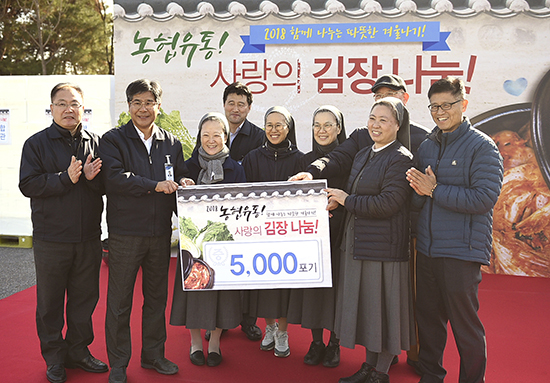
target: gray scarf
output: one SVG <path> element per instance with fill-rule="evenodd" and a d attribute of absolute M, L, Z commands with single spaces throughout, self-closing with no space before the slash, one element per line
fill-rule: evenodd
<path fill-rule="evenodd" d="M 198 184 L 213 184 L 222 181 L 224 178 L 223 164 L 229 155 L 229 149 L 225 144 L 223 148 L 218 154 L 211 155 L 207 154 L 203 148 L 199 146 L 198 152 L 199 156 L 198 157 L 201 170 L 198 176 Z"/>

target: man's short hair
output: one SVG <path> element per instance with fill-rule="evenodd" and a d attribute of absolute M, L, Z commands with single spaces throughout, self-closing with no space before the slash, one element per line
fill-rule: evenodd
<path fill-rule="evenodd" d="M 224 105 L 229 95 L 232 94 L 242 95 L 246 96 L 247 101 L 249 106 L 252 105 L 253 99 L 252 93 L 249 89 L 244 83 L 240 82 L 237 81 L 227 86 L 224 91 L 223 98 Z"/>
<path fill-rule="evenodd" d="M 162 90 L 160 85 L 158 82 L 145 79 L 140 79 L 134 81 L 128 85 L 126 89 L 126 93 L 127 101 L 131 102 L 133 98 L 136 94 L 139 94 L 147 92 L 151 92 L 154 96 L 155 102 L 161 102 Z"/>
<path fill-rule="evenodd" d="M 53 102 L 56 94 L 61 90 L 66 89 L 73 89 L 80 94 L 81 97 L 84 98 L 83 92 L 81 88 L 77 85 L 72 83 L 66 82 L 62 83 L 60 83 L 54 86 L 54 87 L 51 92 L 51 102 Z"/>
<path fill-rule="evenodd" d="M 433 94 L 444 93 L 450 93 L 458 99 L 465 99 L 466 95 L 464 83 L 460 78 L 450 76 L 439 80 L 432 84 L 428 92 L 428 98 L 430 99 Z"/>

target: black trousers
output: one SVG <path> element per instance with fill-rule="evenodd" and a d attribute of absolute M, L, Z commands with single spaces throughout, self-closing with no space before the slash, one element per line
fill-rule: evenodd
<path fill-rule="evenodd" d="M 483 383 L 486 369 L 486 346 L 485 331 L 478 314 L 479 305 L 478 294 L 478 286 L 481 281 L 480 263 L 463 261 L 451 258 L 431 258 L 418 252 L 417 257 L 417 291 L 416 312 L 419 334 L 419 340 L 420 346 L 419 357 L 420 368 L 423 373 L 422 383 L 442 383 L 447 371 L 442 366 L 444 350 L 447 338 L 447 322 L 450 322 L 460 357 L 460 368 L 459 383 Z"/>
<path fill-rule="evenodd" d="M 130 316 L 132 308 L 134 287 L 138 270 L 142 268 L 142 292 L 143 296 L 142 317 L 142 344 L 141 359 L 152 360 L 164 357 L 164 347 L 166 339 L 166 326 L 165 313 L 168 291 L 168 276 L 170 257 L 170 235 L 153 237 L 128 236 L 109 234 L 109 277 L 106 319 L 106 340 L 108 356 L 111 367 L 120 367 L 127 366 L 131 356 L 131 345 Z"/>
<path fill-rule="evenodd" d="M 257 318 L 255 317 L 250 316 L 248 313 L 243 313 L 243 317 L 241 322 L 240 325 L 243 326 L 252 326 L 256 324 L 256 322 Z"/>
<path fill-rule="evenodd" d="M 99 238 L 93 240 L 77 243 L 65 243 L 44 241 L 35 239 L 33 244 L 37 286 L 37 297 L 36 322 L 42 355 L 47 365 L 66 363 L 66 359 L 73 360 L 81 360 L 90 354 L 88 347 L 94 339 L 92 320 L 91 318 L 99 298 L 99 273 L 102 255 L 101 243 Z M 63 337 L 63 330 L 65 323 L 65 315 L 67 322 L 65 337 Z"/>

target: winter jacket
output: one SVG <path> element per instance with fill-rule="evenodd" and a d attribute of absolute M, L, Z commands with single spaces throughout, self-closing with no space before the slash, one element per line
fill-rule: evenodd
<path fill-rule="evenodd" d="M 248 153 L 262 145 L 265 140 L 265 132 L 260 128 L 246 119 L 245 120 L 240 130 L 230 146 L 229 145 L 230 138 L 228 138 L 227 145 L 230 149 L 230 154 L 231 158 L 239 163 L 242 163 L 243 159 Z"/>
<path fill-rule="evenodd" d="M 298 150 L 295 145 L 290 145 L 285 148 L 276 150 L 265 142 L 262 146 L 252 151 L 245 156 L 242 164 L 245 170 L 246 178 L 248 182 L 259 182 L 282 181 L 286 181 L 293 175 L 300 171 L 300 159 L 304 154 Z"/>
<path fill-rule="evenodd" d="M 369 135 L 367 127 L 360 127 L 350 134 L 348 139 L 346 140 L 320 161 L 317 166 L 311 165 L 306 168 L 306 171 L 311 173 L 314 178 L 324 178 L 337 177 L 343 174 L 347 175 L 346 169 L 350 168 L 356 154 L 364 148 L 372 146 L 373 142 Z M 410 121 L 410 129 L 411 151 L 415 157 L 420 145 L 427 137 L 430 131 L 428 128 Z M 416 230 L 417 212 L 412 210 L 410 215 L 411 223 L 411 235 L 416 237 Z M 319 166 L 319 164 L 324 164 L 324 168 Z"/>
<path fill-rule="evenodd" d="M 354 183 L 359 176 L 355 191 L 346 198 L 344 205 L 348 212 L 354 214 L 354 259 L 378 261 L 407 261 L 409 256 L 409 204 L 412 191 L 406 178 L 406 172 L 412 165 L 412 155 L 398 140 L 377 153 L 371 159 L 367 161 L 372 151 L 372 147 L 368 147 L 360 151 L 355 158 L 351 170 L 346 190 L 350 192 Z"/>
<path fill-rule="evenodd" d="M 503 176 L 503 162 L 497 147 L 490 137 L 472 127 L 468 119 L 463 122 L 454 132 L 444 134 L 437 126 L 426 140 L 420 146 L 417 159 L 417 169 L 424 171 L 429 164 L 436 175 L 437 185 L 432 198 L 415 194 L 413 198 L 414 205 L 421 208 L 417 229 L 417 251 L 431 257 L 447 257 L 489 265 L 492 242 L 492 220 L 493 208 L 501 191 Z"/>
<path fill-rule="evenodd" d="M 51 126 L 35 134 L 26 140 L 22 151 L 19 188 L 24 195 L 31 198 L 31 214 L 33 225 L 33 237 L 40 240 L 58 242 L 77 243 L 99 238 L 101 232 L 100 225 L 103 203 L 102 198 L 103 188 L 100 176 L 96 176 L 92 181 L 88 181 L 83 172 L 76 184 L 72 183 L 67 172 L 73 155 L 84 164 L 90 153 L 95 160 L 98 156 L 99 136 L 83 129 L 72 138 L 70 132 L 60 127 L 54 122 Z"/>
<path fill-rule="evenodd" d="M 239 183 L 246 182 L 246 179 L 244 169 L 242 166 L 230 157 L 227 157 L 223 164 L 224 178 L 223 180 L 219 182 L 220 184 L 231 183 Z M 193 179 L 197 185 L 198 176 L 201 170 L 198 157 L 199 156 L 198 151 L 195 151 L 192 156 L 192 157 L 185 161 L 185 163 L 189 171 L 189 178 Z"/>
<path fill-rule="evenodd" d="M 170 155 L 170 159 L 174 169 L 174 181 L 179 184 L 181 179 L 189 175 L 183 156 L 181 143 L 171 134 L 155 125 L 152 135 L 153 139 L 150 155 L 141 140 L 132 121 L 118 128 L 114 128 L 103 135 L 100 142 L 100 155 L 103 161 L 103 169 L 107 198 L 107 220 L 109 232 L 121 235 L 143 236 L 148 237 L 166 235 L 171 233 L 171 213 L 176 211 L 176 200 L 175 193 L 167 194 L 155 191 L 157 183 L 165 180 L 165 171 L 166 155 Z"/>

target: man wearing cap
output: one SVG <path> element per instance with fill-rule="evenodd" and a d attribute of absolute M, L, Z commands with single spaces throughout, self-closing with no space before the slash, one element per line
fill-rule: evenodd
<path fill-rule="evenodd" d="M 407 92 L 405 82 L 401 77 L 391 74 L 384 75 L 379 78 L 372 87 L 373 96 L 375 101 L 387 97 L 395 97 L 399 99 L 406 105 L 410 96 Z M 429 129 L 410 120 L 411 150 L 414 156 L 415 155 L 421 142 L 425 140 L 430 131 Z"/>
<path fill-rule="evenodd" d="M 366 126 L 363 126 L 358 128 L 341 144 L 333 150 L 330 154 L 315 161 L 307 168 L 306 172 L 299 173 L 291 178 L 291 180 L 304 180 L 316 178 L 327 178 L 336 175 L 341 174 L 342 169 L 350 168 L 356 154 L 365 147 L 374 145 L 371 139 Z M 388 74 L 380 77 L 371 88 L 373 93 L 374 99 L 378 100 L 389 96 L 399 98 L 405 106 L 409 98 L 404 80 L 400 77 L 392 74 Z M 411 153 L 415 154 L 420 144 L 427 136 L 430 130 L 422 126 L 411 121 L 410 123 L 411 141 Z"/>
<path fill-rule="evenodd" d="M 366 126 L 358 128 L 341 144 L 326 156 L 316 160 L 307 168 L 306 172 L 298 173 L 289 180 L 304 180 L 316 178 L 328 178 L 342 173 L 343 169 L 350 169 L 356 154 L 360 150 L 373 144 Z M 394 97 L 399 99 L 406 105 L 410 97 L 406 90 L 406 84 L 402 78 L 393 74 L 387 74 L 380 77 L 371 88 L 375 101 L 379 100 L 386 97 Z M 415 156 L 418 148 L 430 132 L 429 129 L 410 120 L 410 129 L 411 151 Z M 415 244 L 416 242 L 416 224 L 418 212 L 411 212 L 411 257 L 410 261 L 411 279 L 414 287 L 416 284 L 415 272 L 416 258 Z M 418 359 L 418 345 L 412 346 L 408 353 L 408 362 L 413 365 Z M 413 289 L 413 297 L 415 297 L 415 289 Z"/>

